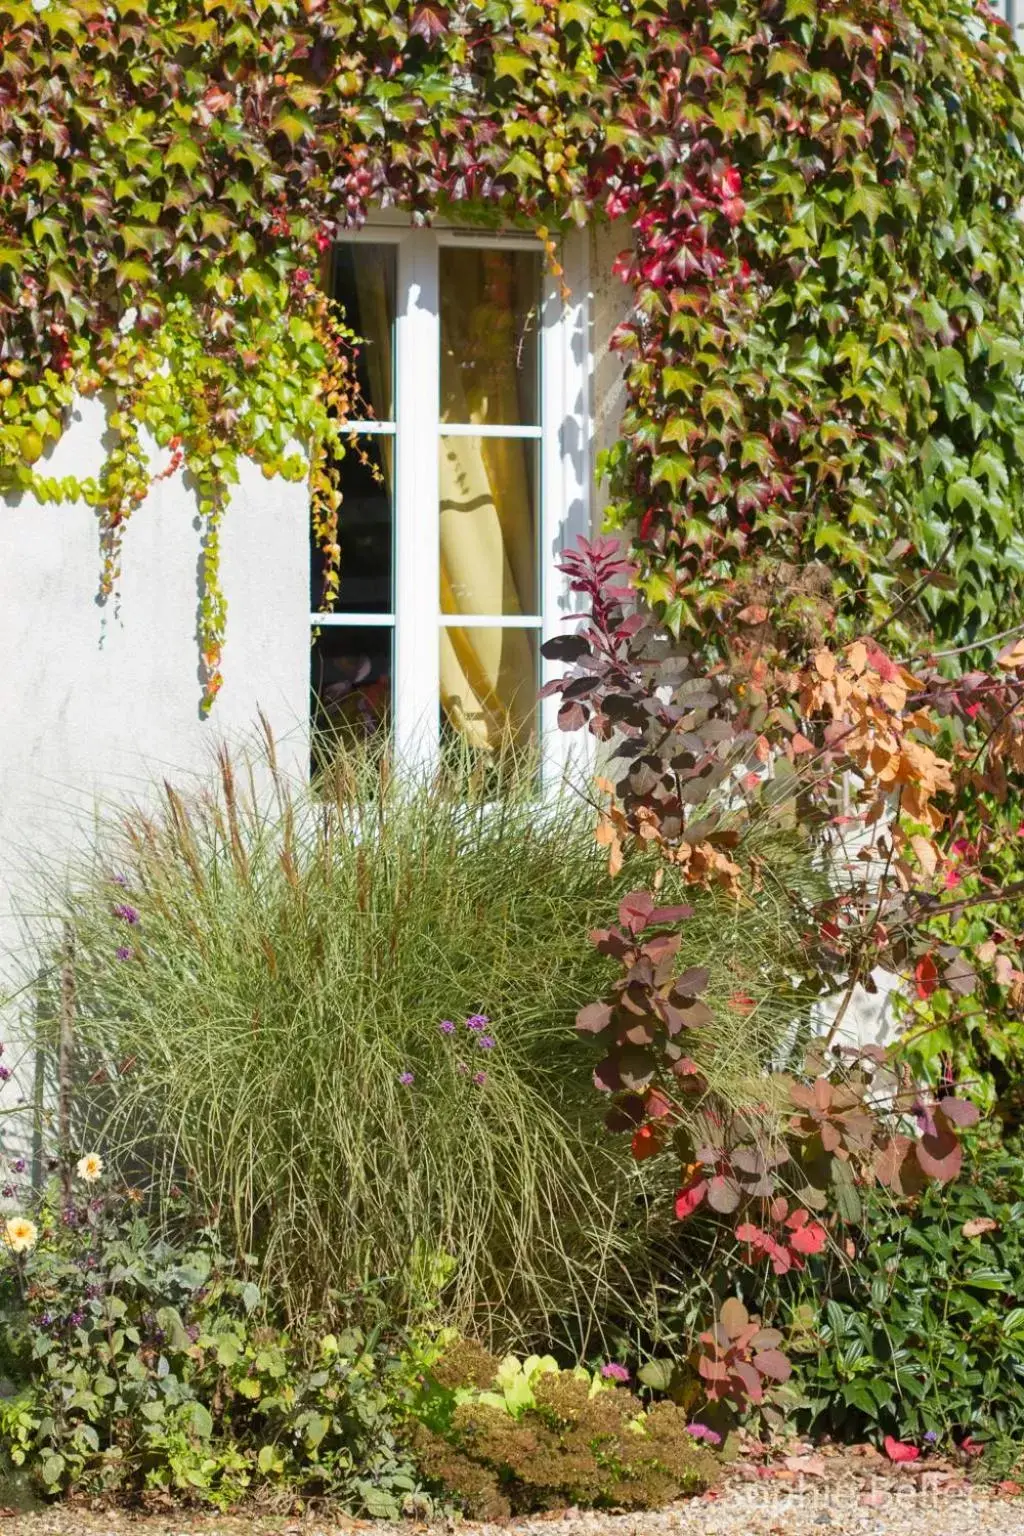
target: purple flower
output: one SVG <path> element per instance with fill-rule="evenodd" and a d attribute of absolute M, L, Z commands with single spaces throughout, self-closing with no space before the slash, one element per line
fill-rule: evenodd
<path fill-rule="evenodd" d="M 490 1021 L 488 1017 L 481 1014 L 473 1014 L 466 1019 L 466 1027 L 471 1031 L 479 1031 L 485 1028 Z"/>
<path fill-rule="evenodd" d="M 0 1083 L 7 1082 L 11 1076 L 11 1070 L 5 1066 L 0 1066 Z"/>
<path fill-rule="evenodd" d="M 486 1072 L 480 1071 L 473 1075 L 473 1083 L 482 1087 L 487 1083 L 487 1076 Z"/>
<path fill-rule="evenodd" d="M 116 951 L 116 960 L 123 962 L 131 961 L 134 957 L 134 952 L 132 948 L 128 946 L 119 946 Z"/>
<path fill-rule="evenodd" d="M 468 1075 L 469 1069 L 466 1063 L 460 1061 L 457 1065 L 457 1071 L 462 1075 Z"/>
<path fill-rule="evenodd" d="M 493 1049 L 496 1043 L 494 1038 L 488 1035 L 482 1035 L 478 1041 L 478 1047 L 482 1050 L 489 1050 Z"/>
<path fill-rule="evenodd" d="M 19 1157 L 12 1164 L 13 1171 L 19 1174 L 24 1173 L 26 1168 L 26 1161 L 23 1157 Z"/>
<path fill-rule="evenodd" d="M 717 1446 L 721 1444 L 722 1437 L 718 1432 L 700 1423 L 693 1423 L 687 1426 L 686 1432 L 696 1439 L 705 1441 L 709 1444 Z"/>
<path fill-rule="evenodd" d="M 398 1077 L 398 1082 L 404 1086 L 409 1086 L 413 1084 L 414 1080 L 414 1074 L 409 1071 L 403 1071 Z"/>
<path fill-rule="evenodd" d="M 53 1316 L 48 1312 L 44 1312 L 39 1319 L 39 1327 L 46 1329 L 53 1325 Z"/>
<path fill-rule="evenodd" d="M 78 1211 L 73 1207 L 68 1207 L 63 1210 L 61 1219 L 64 1225 L 71 1228 L 77 1227 L 79 1220 Z"/>
<path fill-rule="evenodd" d="M 68 1318 L 68 1324 L 72 1327 L 79 1327 L 83 1321 L 83 1313 L 79 1311 L 73 1311 Z"/>
<path fill-rule="evenodd" d="M 934 1445 L 938 1441 L 938 1436 L 936 1432 L 930 1430 L 925 1432 L 922 1438 L 926 1444 Z"/>
<path fill-rule="evenodd" d="M 0 1195 L 6 1199 L 14 1199 L 16 1191 L 12 1185 L 5 1185 L 0 1191 Z"/>
<path fill-rule="evenodd" d="M 126 903 L 117 905 L 113 909 L 114 915 L 130 926 L 136 926 L 140 921 L 140 915 L 137 909 L 131 905 Z"/>
<path fill-rule="evenodd" d="M 126 889 L 130 883 L 127 876 L 122 873 L 115 873 L 110 876 L 111 883 Z"/>
<path fill-rule="evenodd" d="M 443 1020 L 439 1025 L 439 1031 L 446 1036 L 454 1033 L 456 1027 L 453 1021 L 449 1020 Z"/>
<path fill-rule="evenodd" d="M 615 1362 L 611 1362 L 602 1366 L 600 1373 L 602 1378 L 626 1383 L 630 1377 L 630 1372 L 623 1364 Z"/>

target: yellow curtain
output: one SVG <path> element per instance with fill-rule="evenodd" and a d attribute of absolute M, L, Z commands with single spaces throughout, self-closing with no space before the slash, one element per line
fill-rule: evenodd
<path fill-rule="evenodd" d="M 524 440 L 445 436 L 442 425 L 440 460 L 440 604 L 443 614 L 517 615 L 536 611 L 538 603 L 536 449 Z M 446 419 L 460 424 L 491 423 L 519 424 L 522 418 L 516 380 L 516 321 L 504 252 L 468 250 L 443 254 L 458 259 L 455 302 L 441 304 L 441 347 L 449 362 L 442 370 Z M 475 748 L 491 751 L 530 732 L 536 713 L 535 631 L 490 627 L 440 629 L 440 686 L 442 707 L 454 728 Z M 391 295 L 378 264 L 360 259 L 358 246 L 355 264 L 365 359 L 371 397 L 379 415 L 391 393 Z M 392 482 L 392 439 L 380 441 L 385 482 L 390 493 Z M 476 356 L 482 366 L 467 366 Z"/>
<path fill-rule="evenodd" d="M 538 599 L 535 462 L 534 443 L 517 439 L 445 436 L 442 422 L 440 461 L 441 608 L 445 614 L 485 614 L 511 616 L 536 611 Z M 441 305 L 443 412 L 448 420 L 464 424 L 518 424 L 523 421 L 516 380 L 516 319 L 504 253 L 470 250 L 444 253 L 457 260 L 457 302 Z M 536 711 L 536 663 L 532 630 L 461 627 L 442 629 L 440 661 L 441 703 L 451 723 L 472 746 L 492 752 L 511 736 L 517 740 L 530 730 Z"/>

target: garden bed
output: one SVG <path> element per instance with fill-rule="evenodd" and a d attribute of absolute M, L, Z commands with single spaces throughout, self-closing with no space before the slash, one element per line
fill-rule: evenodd
<path fill-rule="evenodd" d="M 430 1533 L 459 1531 L 465 1536 L 544 1536 L 556 1529 L 562 1536 L 815 1536 L 828 1531 L 845 1536 L 949 1536 L 954 1530 L 969 1530 L 972 1536 L 1016 1536 L 1024 1531 L 1024 1499 L 1003 1487 L 985 1487 L 967 1481 L 959 1470 L 938 1462 L 919 1469 L 884 1469 L 874 1459 L 845 1454 L 826 1458 L 808 1457 L 812 1471 L 782 1465 L 758 1470 L 746 1464 L 730 1471 L 722 1491 L 691 1499 L 655 1513 L 621 1515 L 571 1510 L 555 1515 L 519 1519 L 507 1525 L 465 1523 L 430 1526 L 409 1521 L 399 1527 L 343 1518 L 262 1516 L 241 1514 L 196 1516 L 174 1511 L 143 1516 L 124 1510 L 94 1512 L 73 1504 L 0 1520 L 3 1536 L 195 1536 L 343 1536 L 356 1531 L 381 1536 L 426 1536 Z"/>

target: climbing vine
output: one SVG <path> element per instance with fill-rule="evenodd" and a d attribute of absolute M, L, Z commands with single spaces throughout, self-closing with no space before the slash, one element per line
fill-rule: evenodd
<path fill-rule="evenodd" d="M 773 593 L 773 646 L 892 614 L 890 640 L 927 628 L 945 636 L 985 624 L 1021 586 L 1024 256 L 1021 68 L 1006 31 L 986 9 L 952 0 L 939 11 L 916 0 L 492 0 L 216 0 L 0 2 L 0 477 L 44 499 L 83 497 L 97 508 L 104 551 L 102 592 L 116 589 L 120 537 L 155 475 L 187 465 L 197 489 L 204 544 L 201 637 L 208 702 L 216 694 L 226 613 L 217 578 L 218 526 L 242 455 L 293 479 L 312 472 L 316 534 L 329 557 L 338 558 L 336 460 L 349 392 L 347 333 L 314 279 L 325 247 L 375 205 L 529 219 L 551 248 L 565 223 L 619 217 L 634 308 L 619 334 L 629 397 L 622 442 L 610 457 L 613 525 L 635 528 L 642 585 L 672 627 L 711 634 L 762 621 L 751 591 Z M 96 481 L 49 477 L 46 462 L 76 393 L 107 392 L 114 445 Z"/>

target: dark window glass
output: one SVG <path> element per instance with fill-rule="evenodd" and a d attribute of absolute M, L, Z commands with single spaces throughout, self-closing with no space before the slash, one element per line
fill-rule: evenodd
<path fill-rule="evenodd" d="M 394 245 L 352 242 L 335 246 L 333 270 L 333 295 L 342 307 L 346 322 L 360 339 L 357 352 L 357 375 L 363 402 L 358 419 L 394 420 L 394 334 L 396 271 L 396 250 Z"/>
<path fill-rule="evenodd" d="M 342 496 L 338 525 L 338 540 L 340 547 L 340 587 L 334 610 L 344 613 L 385 613 L 392 612 L 393 528 L 393 484 L 394 440 L 390 437 L 364 435 L 348 445 L 342 464 L 340 486 Z M 324 560 L 319 550 L 312 548 L 311 585 L 311 612 L 320 611 L 323 603 Z"/>
<path fill-rule="evenodd" d="M 311 663 L 312 750 L 314 772 L 323 770 L 338 750 L 353 742 L 372 738 L 390 727 L 393 631 L 390 627 L 325 626 L 314 636 Z"/>

